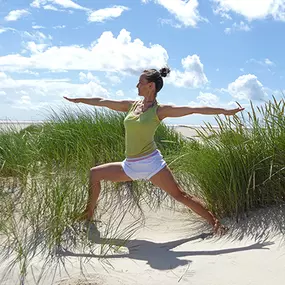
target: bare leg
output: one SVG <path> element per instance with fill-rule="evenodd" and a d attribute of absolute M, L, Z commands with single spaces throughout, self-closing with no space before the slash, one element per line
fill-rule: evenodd
<path fill-rule="evenodd" d="M 160 172 L 153 176 L 150 180 L 153 184 L 170 194 L 173 198 L 182 203 L 188 207 L 196 213 L 203 218 L 208 221 L 208 223 L 212 226 L 215 233 L 219 230 L 223 230 L 224 229 L 221 225 L 218 219 L 208 210 L 205 207 L 196 197 L 191 196 L 184 192 L 175 180 L 169 168 L 167 166 L 160 171 Z"/>
<path fill-rule="evenodd" d="M 96 207 L 97 203 L 100 193 L 101 189 L 101 185 L 100 180 L 98 180 L 92 179 L 92 175 L 94 177 L 92 174 L 92 170 L 90 171 L 89 188 L 89 194 L 87 203 L 85 211 L 87 220 L 91 220 L 93 216 L 94 211 Z"/>
<path fill-rule="evenodd" d="M 106 180 L 114 182 L 118 182 L 131 181 L 132 179 L 126 175 L 122 167 L 121 162 L 117 162 L 113 163 L 109 163 L 94 167 L 90 169 L 89 188 L 89 194 L 87 203 L 86 208 L 82 215 L 80 216 L 79 220 L 92 220 L 93 215 L 95 210 L 100 193 L 101 188 L 100 181 L 102 180 Z"/>

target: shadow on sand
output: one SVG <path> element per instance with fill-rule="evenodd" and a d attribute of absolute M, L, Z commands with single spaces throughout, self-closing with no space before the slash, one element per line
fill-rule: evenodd
<path fill-rule="evenodd" d="M 269 249 L 266 247 L 274 244 L 270 242 L 258 242 L 251 245 L 242 247 L 225 249 L 206 251 L 173 251 L 171 250 L 185 243 L 201 239 L 203 240 L 212 236 L 210 233 L 204 233 L 191 237 L 168 242 L 161 243 L 137 239 L 127 241 L 119 239 L 110 239 L 100 238 L 100 233 L 94 224 L 90 224 L 88 232 L 88 237 L 91 242 L 95 244 L 103 244 L 113 246 L 126 247 L 129 253 L 119 254 L 114 254 L 98 255 L 91 253 L 78 253 L 72 252 L 66 249 L 58 249 L 57 254 L 61 257 L 67 256 L 76 257 L 98 258 L 105 259 L 110 259 L 127 258 L 146 261 L 149 266 L 155 269 L 162 270 L 168 270 L 191 263 L 191 260 L 181 260 L 180 257 L 196 256 L 219 255 L 242 251 L 264 249 Z"/>

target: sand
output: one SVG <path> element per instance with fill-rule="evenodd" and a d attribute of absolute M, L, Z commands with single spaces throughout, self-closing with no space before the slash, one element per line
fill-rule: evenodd
<path fill-rule="evenodd" d="M 249 218 L 237 224 L 233 221 L 223 221 L 231 227 L 229 231 L 224 237 L 212 236 L 209 227 L 196 216 L 187 214 L 182 206 L 174 211 L 166 207 L 156 211 L 146 210 L 145 225 L 136 231 L 127 244 L 117 252 L 108 254 L 105 258 L 98 259 L 98 254 L 83 250 L 58 249 L 57 253 L 60 258 L 60 262 L 47 266 L 41 280 L 38 284 L 48 285 L 52 284 L 69 285 L 130 285 L 137 284 L 146 285 L 162 284 L 166 285 L 181 284 L 212 285 L 270 285 L 268 284 L 283 285 L 285 276 L 285 250 L 282 232 L 285 209 L 279 207 L 260 211 L 250 214 Z M 6 280 L 2 280 L 1 285 L 24 284 L 37 284 L 34 280 L 38 278 L 44 263 L 43 259 L 39 254 L 32 262 L 33 271 L 29 270 L 25 283 L 19 283 L 17 270 L 8 274 Z M 99 236 L 96 228 L 91 228 L 88 236 L 94 247 L 103 242 L 104 235 Z M 8 259 L 3 259 L 0 266 L 0 276 L 3 276 L 8 264 Z M 131 215 L 124 223 L 132 222 Z M 113 245 L 120 241 L 115 239 Z M 99 223 L 97 229 L 101 230 Z"/>

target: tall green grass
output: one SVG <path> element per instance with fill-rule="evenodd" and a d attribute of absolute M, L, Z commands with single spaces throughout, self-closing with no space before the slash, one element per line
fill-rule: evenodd
<path fill-rule="evenodd" d="M 175 167 L 181 172 L 188 173 L 192 184 L 204 199 L 211 210 L 221 217 L 229 216 L 238 219 L 248 214 L 249 210 L 284 202 L 285 194 L 285 137 L 284 100 L 277 101 L 274 97 L 272 101 L 267 102 L 264 107 L 254 107 L 251 103 L 251 112 L 237 116 L 224 118 L 217 116 L 216 121 L 220 128 L 216 129 L 209 124 L 198 133 L 202 142 L 197 148 L 189 147 L 184 149 L 185 153 L 181 158 L 175 162 Z"/>
<path fill-rule="evenodd" d="M 55 256 L 56 248 L 75 248 L 79 246 L 91 250 L 87 236 L 83 234 L 74 221 L 84 208 L 87 200 L 89 171 L 91 167 L 104 163 L 123 160 L 125 143 L 123 121 L 125 114 L 113 112 L 102 112 L 95 109 L 87 112 L 79 109 L 52 112 L 46 123 L 21 130 L 12 129 L 0 132 L 0 232 L 2 252 L 15 254 L 15 261 L 21 264 L 22 276 L 25 276 L 29 261 L 32 257 L 40 252 L 47 257 Z M 278 101 L 274 98 L 262 107 L 251 106 L 251 111 L 237 116 L 225 118 L 217 116 L 218 130 L 209 124 L 199 133 L 199 141 L 187 140 L 170 128 L 163 124 L 159 126 L 155 138 L 158 146 L 177 179 L 186 192 L 201 197 L 212 211 L 221 217 L 234 217 L 238 219 L 246 215 L 252 210 L 283 202 L 285 198 L 285 121 L 284 114 L 285 104 L 283 99 Z M 102 193 L 100 197 L 99 209 L 96 218 L 108 217 L 104 229 L 104 236 L 109 240 L 115 237 L 127 241 L 140 224 L 138 220 L 143 221 L 142 205 L 146 204 L 153 209 L 157 209 L 168 196 L 145 180 L 125 183 L 116 183 L 102 182 Z M 120 230 L 127 212 L 135 216 L 134 223 Z M 106 245 L 101 244 L 100 254 L 104 254 L 111 249 Z"/>
<path fill-rule="evenodd" d="M 0 205 L 1 210 L 0 221 L 1 248 L 9 257 L 11 252 L 15 255 L 14 261 L 20 265 L 22 278 L 24 278 L 31 258 L 40 253 L 49 258 L 54 256 L 57 248 L 66 248 L 87 247 L 90 251 L 92 246 L 75 220 L 84 209 L 87 199 L 89 171 L 91 167 L 104 163 L 124 160 L 124 130 L 123 121 L 125 114 L 113 112 L 100 112 L 95 109 L 88 112 L 78 111 L 64 110 L 58 113 L 52 112 L 47 122 L 36 126 L 30 126 L 20 131 L 13 127 L 8 131 L 0 131 L 0 186 Z M 100 202 L 99 218 L 112 214 L 107 220 L 103 233 L 107 241 L 115 237 L 124 240 L 129 239 L 143 220 L 143 213 L 141 209 L 141 204 L 146 203 L 151 207 L 156 208 L 166 196 L 156 189 L 150 189 L 148 182 L 114 183 L 102 182 L 102 191 Z M 168 155 L 175 154 L 186 142 L 176 133 L 161 124 L 156 135 L 156 139 L 161 151 Z M 138 218 L 133 223 L 121 228 L 127 212 Z M 100 253 L 104 254 L 110 250 L 107 244 L 100 244 Z M 153 193 L 159 198 L 154 202 Z"/>

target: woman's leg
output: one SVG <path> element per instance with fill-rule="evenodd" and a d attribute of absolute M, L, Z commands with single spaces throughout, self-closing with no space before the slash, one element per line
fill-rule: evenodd
<path fill-rule="evenodd" d="M 92 219 L 97 202 L 100 192 L 101 188 L 100 181 L 102 180 L 106 180 L 114 182 L 123 182 L 133 180 L 128 176 L 126 175 L 122 167 L 122 162 L 115 162 L 113 163 L 109 163 L 97 166 L 90 169 L 89 188 L 89 195 L 87 205 L 85 210 L 80 219 L 85 220 L 85 219 L 90 220 Z"/>
<path fill-rule="evenodd" d="M 224 229 L 220 224 L 219 220 L 209 211 L 203 205 L 198 199 L 185 193 L 178 184 L 172 174 L 168 166 L 166 166 L 154 176 L 150 178 L 150 181 L 156 186 L 167 192 L 169 194 L 176 200 L 182 203 L 192 209 L 196 213 L 208 221 L 213 227 L 214 232 L 218 232 L 219 228 Z"/>

